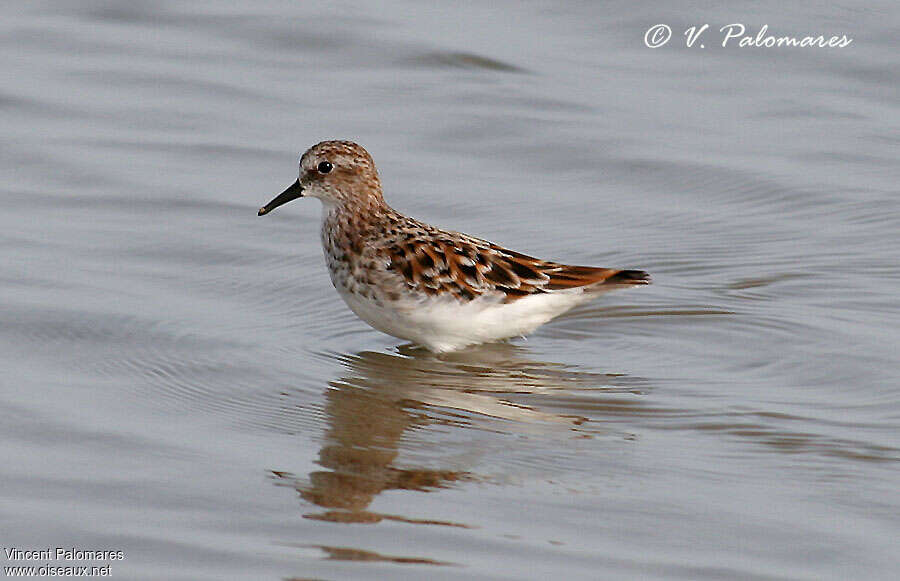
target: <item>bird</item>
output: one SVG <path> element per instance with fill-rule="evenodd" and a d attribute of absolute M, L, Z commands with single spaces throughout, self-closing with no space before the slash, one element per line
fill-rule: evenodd
<path fill-rule="evenodd" d="M 650 284 L 650 274 L 640 270 L 575 266 L 536 258 L 476 237 L 432 226 L 393 209 L 384 200 L 381 183 L 373 158 L 363 147 L 351 141 L 331 140 L 315 144 L 299 157 L 299 178 L 257 212 L 260 217 L 301 196 L 317 198 L 322 202 L 321 241 L 330 278 L 340 296 L 357 316 L 375 329 L 436 353 L 455 351 L 479 344 L 524 336 L 555 317 L 607 291 Z"/>

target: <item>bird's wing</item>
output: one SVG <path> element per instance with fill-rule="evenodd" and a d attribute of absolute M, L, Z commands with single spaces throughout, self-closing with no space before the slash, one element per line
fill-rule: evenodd
<path fill-rule="evenodd" d="M 382 249 L 388 269 L 400 275 L 408 287 L 428 295 L 451 295 L 460 300 L 471 300 L 483 295 L 496 295 L 507 303 L 531 295 L 583 288 L 590 291 L 603 287 L 641 285 L 650 283 L 650 276 L 641 271 L 566 265 L 534 258 L 467 235 L 430 228 L 421 235 L 394 242 Z"/>

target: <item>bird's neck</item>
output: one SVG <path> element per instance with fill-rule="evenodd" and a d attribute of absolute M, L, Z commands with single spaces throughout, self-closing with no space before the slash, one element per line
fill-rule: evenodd
<path fill-rule="evenodd" d="M 336 254 L 340 254 L 345 252 L 360 253 L 365 245 L 365 241 L 373 232 L 381 227 L 394 211 L 379 198 L 364 198 L 345 202 L 333 203 L 323 202 L 322 227 L 322 241 L 326 251 Z"/>

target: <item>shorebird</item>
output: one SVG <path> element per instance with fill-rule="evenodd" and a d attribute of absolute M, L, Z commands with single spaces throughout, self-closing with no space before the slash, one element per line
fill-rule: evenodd
<path fill-rule="evenodd" d="M 299 197 L 317 197 L 323 204 L 321 240 L 332 284 L 352 311 L 375 329 L 437 352 L 453 351 L 472 345 L 525 335 L 560 314 L 607 291 L 650 283 L 650 276 L 644 271 L 569 265 L 535 258 L 472 236 L 431 226 L 394 210 L 385 202 L 374 160 L 362 146 L 349 141 L 324 141 L 309 148 L 299 159 L 299 178 L 258 212 L 261 216 Z"/>

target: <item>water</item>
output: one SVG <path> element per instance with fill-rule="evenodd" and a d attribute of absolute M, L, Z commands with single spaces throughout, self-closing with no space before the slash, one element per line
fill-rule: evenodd
<path fill-rule="evenodd" d="M 889 2 L 826 7 L 773 3 L 655 7 L 542 3 L 432 8 L 397 1 L 383 6 L 284 2 L 238 7 L 221 3 L 30 3 L 5 7 L 0 21 L 3 201 L 0 217 L 0 367 L 0 546 L 123 550 L 126 559 L 109 563 L 116 579 L 590 579 L 895 579 L 900 573 L 900 402 L 898 384 L 900 224 L 898 9 Z M 327 280 L 318 240 L 318 202 L 301 200 L 259 219 L 255 210 L 294 179 L 297 152 L 325 138 L 353 138 L 373 152 L 391 204 L 419 218 L 554 260 L 649 270 L 655 285 L 604 297 L 542 328 L 528 339 L 443 357 L 427 355 L 366 327 L 346 309 Z M 735 21 L 785 34 L 847 34 L 856 40 L 845 49 L 647 49 L 642 36 L 651 24 L 720 26 Z"/>

